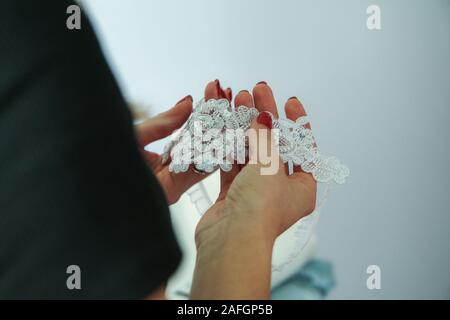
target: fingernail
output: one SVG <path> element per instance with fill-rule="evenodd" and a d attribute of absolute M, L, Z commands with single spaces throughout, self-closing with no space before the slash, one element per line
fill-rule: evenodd
<path fill-rule="evenodd" d="M 299 99 L 295 96 L 290 97 L 288 100 L 293 100 L 293 99 L 297 100 Z"/>
<path fill-rule="evenodd" d="M 233 93 L 231 88 L 227 88 L 228 89 L 226 89 L 228 93 L 229 91 L 229 96 L 226 98 L 230 101 L 231 101 L 233 97 Z"/>
<path fill-rule="evenodd" d="M 220 81 L 217 79 L 215 80 L 217 93 L 219 97 L 219 98 L 226 99 L 227 97 L 224 91 L 221 86 Z"/>
<path fill-rule="evenodd" d="M 178 104 L 183 102 L 187 100 L 190 100 L 192 103 L 193 99 L 191 95 L 187 95 L 187 96 L 183 98 L 179 101 L 176 103 Z"/>
<path fill-rule="evenodd" d="M 263 112 L 261 112 L 256 119 L 257 123 L 265 125 L 267 128 L 272 129 L 272 117 L 270 113 L 266 111 Z"/>
<path fill-rule="evenodd" d="M 249 93 L 249 91 L 247 90 L 241 90 L 241 92 L 240 90 L 238 94 L 243 93 Z"/>
<path fill-rule="evenodd" d="M 261 84 L 267 85 L 267 82 L 263 81 L 261 81 L 257 83 L 258 84 L 256 85 Z"/>

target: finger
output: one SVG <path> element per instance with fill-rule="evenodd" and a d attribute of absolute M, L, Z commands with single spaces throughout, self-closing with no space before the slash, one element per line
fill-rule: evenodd
<path fill-rule="evenodd" d="M 225 91 L 222 88 L 219 80 L 215 80 L 208 83 L 205 89 L 205 93 L 204 95 L 205 101 L 207 101 L 211 99 L 216 99 L 227 98 Z"/>
<path fill-rule="evenodd" d="M 236 97 L 234 102 L 235 108 L 237 108 L 241 106 L 249 107 L 250 108 L 254 107 L 254 103 L 252 95 L 246 90 L 241 90 Z M 244 164 L 239 164 L 238 166 L 241 168 Z"/>
<path fill-rule="evenodd" d="M 285 171 L 279 169 L 285 167 L 280 160 L 278 152 L 273 146 L 272 139 L 272 134 L 266 135 L 258 133 L 258 138 L 257 151 L 252 146 L 251 139 L 249 135 L 249 162 L 254 164 L 256 155 L 257 159 L 258 165 L 264 165 L 265 162 L 269 162 L 270 167 L 275 167 L 277 172 Z M 261 112 L 256 121 L 257 122 L 261 120 L 268 119 L 272 120 L 270 117 L 264 116 L 272 114 L 276 118 L 278 117 L 278 113 L 276 103 L 271 89 L 265 81 L 260 81 L 253 89 L 253 96 L 255 107 Z M 273 124 L 267 120 L 271 129 Z M 272 153 L 269 156 L 267 150 L 271 150 Z M 268 141 L 263 141 L 265 136 Z M 270 111 L 270 114 L 266 113 Z"/>
<path fill-rule="evenodd" d="M 292 97 L 290 98 L 289 98 L 285 105 L 285 109 L 286 117 L 291 120 L 295 121 L 300 117 L 305 116 L 307 115 L 303 105 L 302 104 L 297 97 Z M 294 172 L 302 172 L 302 171 L 300 166 L 294 166 Z M 309 123 L 304 126 L 308 128 L 308 129 L 312 129 Z M 310 178 L 314 180 L 310 174 L 308 175 L 311 177 L 305 177 L 306 179 L 310 179 Z"/>
<path fill-rule="evenodd" d="M 285 105 L 285 109 L 286 117 L 292 121 L 296 121 L 298 118 L 302 116 L 306 116 L 306 113 L 304 108 L 300 101 L 295 97 L 290 97 L 287 101 Z M 294 166 L 293 169 L 294 172 L 298 172 L 302 169 L 298 166 Z"/>
<path fill-rule="evenodd" d="M 298 192 L 314 194 L 314 196 L 305 197 L 306 201 L 310 201 L 309 198 L 314 198 L 314 203 L 315 205 L 316 182 L 313 177 L 312 174 L 303 172 L 300 166 L 294 166 L 294 174 L 290 176 L 293 192 Z M 291 120 L 296 121 L 300 117 L 307 115 L 303 105 L 297 97 L 292 97 L 288 99 L 285 105 L 285 109 L 286 117 Z M 310 125 L 309 123 L 305 126 L 310 129 Z"/>
<path fill-rule="evenodd" d="M 316 192 L 317 184 L 316 182 L 310 173 L 306 173 L 302 171 L 300 166 L 294 166 L 294 174 L 289 177 L 290 185 L 289 189 L 292 194 L 297 196 L 295 198 L 299 208 L 303 208 L 304 212 L 301 213 L 305 216 L 313 211 L 315 206 Z M 290 97 L 285 105 L 285 112 L 288 119 L 295 121 L 299 118 L 307 115 L 304 107 L 297 97 Z M 310 125 L 309 123 L 304 126 L 311 129 Z"/>
<path fill-rule="evenodd" d="M 228 190 L 235 177 L 240 171 L 240 165 L 233 163 L 231 171 L 227 172 L 221 171 L 220 178 L 221 184 L 219 196 L 217 200 L 221 200 L 225 198 Z M 235 108 L 240 106 L 253 107 L 253 99 L 251 95 L 248 91 L 244 90 L 238 93 L 235 98 L 234 103 Z"/>
<path fill-rule="evenodd" d="M 189 95 L 182 99 L 173 107 L 167 111 L 159 114 L 143 122 L 135 127 L 138 140 L 141 146 L 145 146 L 152 142 L 166 137 L 173 133 L 176 129 L 180 128 L 189 117 L 192 111 L 192 97 Z"/>
<path fill-rule="evenodd" d="M 241 90 L 236 97 L 234 102 L 235 108 L 237 108 L 241 106 L 252 108 L 254 107 L 254 103 L 253 98 L 249 91 L 245 90 Z M 238 164 L 239 168 L 241 169 L 244 164 L 242 163 L 243 164 Z"/>
<path fill-rule="evenodd" d="M 253 88 L 253 94 L 254 102 L 256 107 L 260 112 L 265 111 L 272 113 L 276 118 L 278 118 L 278 113 L 276 103 L 271 88 L 264 82 L 260 82 Z"/>
<path fill-rule="evenodd" d="M 273 122 L 272 115 L 266 111 L 259 113 L 257 118 L 253 121 L 250 129 L 247 133 L 249 140 L 249 161 L 248 165 L 259 168 L 261 175 L 274 175 L 280 173 L 284 174 L 284 167 L 279 155 L 278 148 L 273 143 L 274 139 L 272 130 L 272 124 Z"/>
<path fill-rule="evenodd" d="M 291 120 L 295 121 L 300 117 L 305 116 L 307 115 L 303 105 L 297 97 L 292 97 L 287 100 L 287 101 L 285 105 L 285 109 L 286 117 Z M 311 127 L 309 123 L 305 125 L 307 128 L 311 129 Z"/>
<path fill-rule="evenodd" d="M 235 105 L 235 107 L 241 106 L 254 107 L 254 104 L 252 95 L 246 90 L 242 90 L 236 95 L 234 103 Z"/>

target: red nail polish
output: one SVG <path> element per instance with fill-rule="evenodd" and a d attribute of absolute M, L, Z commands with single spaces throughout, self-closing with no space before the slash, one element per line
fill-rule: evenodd
<path fill-rule="evenodd" d="M 182 99 L 181 100 L 177 102 L 177 104 L 181 103 L 187 100 L 190 100 L 192 103 L 193 99 L 191 95 L 188 95 Z"/>
<path fill-rule="evenodd" d="M 264 111 L 259 114 L 256 120 L 257 120 L 257 123 L 265 125 L 267 128 L 272 129 L 272 117 L 270 113 L 266 111 Z"/>
<path fill-rule="evenodd" d="M 217 78 L 215 81 L 216 85 L 217 93 L 219 97 L 219 98 L 226 99 L 227 97 L 225 93 L 220 84 L 220 82 Z"/>
<path fill-rule="evenodd" d="M 227 98 L 230 102 L 231 101 L 233 97 L 233 93 L 231 88 L 227 88 L 228 95 Z"/>
<path fill-rule="evenodd" d="M 218 93 L 221 89 L 221 85 L 219 80 L 217 79 L 215 81 L 214 80 L 216 87 Z"/>
<path fill-rule="evenodd" d="M 267 82 L 263 81 L 261 81 L 257 83 L 258 84 L 256 85 L 261 84 L 267 85 Z"/>

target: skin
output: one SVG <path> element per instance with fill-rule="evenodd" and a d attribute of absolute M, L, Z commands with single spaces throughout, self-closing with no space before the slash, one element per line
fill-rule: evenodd
<path fill-rule="evenodd" d="M 161 155 L 144 150 L 145 146 L 156 141 L 167 137 L 182 126 L 187 120 L 192 112 L 192 97 L 186 96 L 177 103 L 171 109 L 145 121 L 135 127 L 136 134 L 142 153 L 148 164 L 158 179 L 165 193 L 169 205 L 176 203 L 182 194 L 195 184 L 206 177 L 194 172 L 191 167 L 186 173 L 175 174 L 168 171 L 169 162 L 163 164 Z M 221 98 L 225 98 L 232 101 L 232 92 L 230 88 L 223 90 L 220 86 L 219 80 L 211 81 L 206 87 L 205 92 L 205 99 L 211 99 L 212 97 Z"/>
<path fill-rule="evenodd" d="M 259 162 L 258 150 L 251 150 L 251 159 L 255 163 L 244 165 L 234 165 L 230 173 L 221 172 L 221 189 L 217 201 L 204 215 L 197 226 L 196 232 L 197 258 L 191 294 L 191 299 L 270 299 L 271 260 L 273 247 L 276 238 L 294 223 L 314 210 L 316 195 L 316 183 L 310 174 L 303 172 L 296 166 L 292 175 L 287 175 L 287 168 L 281 165 L 275 175 L 260 175 L 260 169 L 265 166 Z M 157 116 L 137 128 L 139 140 L 144 145 L 168 135 L 184 123 L 192 111 L 192 102 L 185 100 L 167 112 Z M 165 191 L 170 203 L 174 202 L 191 186 L 205 177 L 192 171 L 175 175 L 168 172 L 167 165 L 163 166 L 158 155 L 146 154 L 150 166 L 154 171 Z M 278 109 L 271 89 L 266 83 L 259 83 L 253 89 L 252 95 L 247 91 L 240 91 L 234 100 L 234 105 L 256 106 L 259 111 L 268 111 L 278 118 Z M 294 120 L 306 114 L 304 107 L 297 98 L 290 98 L 285 104 L 285 113 L 289 119 Z M 231 91 L 221 89 L 216 82 L 210 82 L 205 88 L 205 99 L 225 97 L 231 100 Z M 260 142 L 269 144 L 272 137 L 267 127 L 254 121 L 252 128 L 268 133 L 259 136 Z"/>

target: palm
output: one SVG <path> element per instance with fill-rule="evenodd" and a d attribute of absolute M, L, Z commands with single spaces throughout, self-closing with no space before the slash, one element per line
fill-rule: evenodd
<path fill-rule="evenodd" d="M 311 212 L 315 206 L 316 188 L 316 183 L 310 174 L 304 172 L 296 166 L 292 175 L 279 174 L 277 178 L 262 176 L 252 170 L 250 166 L 246 166 L 234 165 L 230 173 L 221 172 L 221 190 L 218 198 L 216 202 L 203 216 L 199 222 L 196 229 L 196 239 L 205 230 L 216 224 L 224 218 L 228 207 L 236 207 L 236 203 L 231 204 L 226 202 L 232 199 L 241 198 L 237 202 L 241 205 L 247 203 L 257 204 L 264 197 L 270 198 L 274 195 L 270 194 L 252 193 L 244 198 L 240 197 L 243 193 L 248 195 L 248 190 L 268 190 L 273 193 L 277 190 L 286 190 L 286 185 L 296 185 L 290 192 L 292 193 L 292 198 L 298 200 L 292 202 L 304 204 L 293 210 L 285 210 L 293 213 L 285 215 L 285 219 L 281 222 L 279 232 L 282 232 L 299 219 L 305 216 Z M 258 84 L 253 91 L 253 97 L 249 92 L 241 91 L 236 97 L 234 102 L 235 106 L 246 106 L 251 107 L 256 106 L 259 111 L 270 111 L 274 116 L 278 116 L 276 104 L 272 93 L 269 87 L 265 84 Z M 285 108 L 286 116 L 290 119 L 295 121 L 298 117 L 307 115 L 298 99 L 289 99 L 286 103 Z M 257 205 L 252 205 L 252 210 L 265 210 Z M 288 208 L 289 204 L 284 202 L 279 205 L 281 210 L 282 206 Z M 270 223 L 276 220 L 276 217 L 268 217 Z M 264 185 L 271 185 L 271 188 L 259 188 Z M 285 196 L 280 196 L 279 199 L 285 199 Z M 246 207 L 242 211 L 247 212 Z"/>

